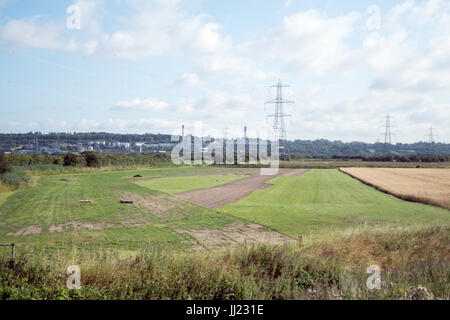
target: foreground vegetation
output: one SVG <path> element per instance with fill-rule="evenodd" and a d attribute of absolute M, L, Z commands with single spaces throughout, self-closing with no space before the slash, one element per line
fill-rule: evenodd
<path fill-rule="evenodd" d="M 136 256 L 124 259 L 113 254 L 97 253 L 90 255 L 81 255 L 74 250 L 71 254 L 57 255 L 45 258 L 34 255 L 30 258 L 24 253 L 12 264 L 5 255 L 0 256 L 0 299 L 304 299 L 450 299 L 450 274 L 448 248 L 450 244 L 448 227 L 404 227 L 361 228 L 343 233 L 336 233 L 320 239 L 305 237 L 302 243 L 286 246 L 262 246 L 244 247 L 221 253 L 202 252 L 186 254 L 155 247 L 141 252 Z M 66 286 L 66 268 L 70 265 L 79 265 L 81 269 L 81 290 L 69 290 Z M 377 264 L 381 269 L 381 289 L 369 290 L 366 284 L 368 278 L 367 267 Z"/>

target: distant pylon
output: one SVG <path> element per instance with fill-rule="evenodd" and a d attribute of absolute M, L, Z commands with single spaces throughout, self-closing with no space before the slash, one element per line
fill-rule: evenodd
<path fill-rule="evenodd" d="M 435 141 L 434 140 L 436 135 L 433 127 L 430 127 L 428 130 L 426 137 L 429 144 L 429 151 L 432 152 L 433 152 L 433 146 Z"/>
<path fill-rule="evenodd" d="M 386 153 L 390 148 L 391 142 L 392 144 L 391 129 L 391 119 L 390 115 L 387 115 L 386 117 L 385 130 L 384 149 L 384 153 Z"/>
<path fill-rule="evenodd" d="M 284 154 L 289 162 L 290 160 L 290 155 L 286 133 L 284 118 L 292 116 L 284 112 L 283 104 L 295 104 L 295 101 L 285 100 L 283 99 L 282 88 L 290 86 L 286 85 L 283 85 L 279 79 L 279 83 L 270 87 L 277 87 L 277 94 L 276 99 L 266 102 L 266 104 L 275 104 L 275 112 L 268 117 L 274 117 L 274 121 L 272 129 L 272 135 L 273 141 L 279 141 L 280 155 Z"/>
<path fill-rule="evenodd" d="M 35 137 L 34 148 L 35 153 L 39 153 L 40 152 L 38 139 L 39 138 Z"/>

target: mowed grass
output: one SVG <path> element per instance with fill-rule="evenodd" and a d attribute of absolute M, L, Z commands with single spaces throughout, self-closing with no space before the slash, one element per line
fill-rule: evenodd
<path fill-rule="evenodd" d="M 335 169 L 327 170 L 312 170 L 303 175 L 295 177 L 277 177 L 267 182 L 274 185 L 264 190 L 257 190 L 250 195 L 236 202 L 220 208 L 221 211 L 228 213 L 247 220 L 262 224 L 291 237 L 311 233 L 327 233 L 336 229 L 350 228 L 360 225 L 366 225 L 370 226 L 387 224 L 398 225 L 410 225 L 414 224 L 429 225 L 450 225 L 450 215 L 447 210 L 427 205 L 404 201 L 376 190 L 362 183 Z"/>
<path fill-rule="evenodd" d="M 227 176 L 214 175 L 210 176 L 187 176 L 156 179 L 145 181 L 141 181 L 137 182 L 138 185 L 154 190 L 158 190 L 166 193 L 173 194 L 193 190 L 213 187 L 241 179 L 249 176 L 241 175 L 229 175 Z"/>
<path fill-rule="evenodd" d="M 363 225 L 371 226 L 388 224 L 397 225 L 423 224 L 428 225 L 448 225 L 450 221 L 448 211 L 435 207 L 403 201 L 378 191 L 336 170 L 314 170 L 297 177 L 278 177 L 269 181 L 273 186 L 263 190 L 258 190 L 243 199 L 220 209 L 222 213 L 186 202 L 169 194 L 217 185 L 241 178 L 246 174 L 254 174 L 256 169 L 239 169 L 208 167 L 179 167 L 64 175 L 40 176 L 35 186 L 0 196 L 0 242 L 13 242 L 43 250 L 52 249 L 120 250 L 128 252 L 155 245 L 181 249 L 198 246 L 198 240 L 180 230 L 194 230 L 219 229 L 242 219 L 264 225 L 284 234 L 295 238 L 301 234 L 326 233 L 331 230 L 350 228 Z M 41 231 L 27 235 L 13 235 L 30 227 Z M 140 182 L 134 175 L 140 175 L 146 179 L 168 177 L 167 179 L 158 179 Z M 136 202 L 131 205 L 120 204 L 119 199 L 131 199 Z M 84 204 L 79 200 L 92 200 L 92 203 Z M 78 228 L 66 223 L 78 223 Z M 56 232 L 49 232 L 56 227 L 61 228 Z"/>
<path fill-rule="evenodd" d="M 198 244 L 196 240 L 187 234 L 179 232 L 180 229 L 217 229 L 239 220 L 226 214 L 218 215 L 215 211 L 192 204 L 155 190 L 139 186 L 133 177 L 138 174 L 145 177 L 180 176 L 195 174 L 195 179 L 211 172 L 204 168 L 165 168 L 155 169 L 46 176 L 38 177 L 37 185 L 0 197 L 0 243 L 14 242 L 25 246 L 45 249 L 70 249 L 77 248 L 91 250 L 117 249 L 124 250 L 136 250 L 148 246 L 159 245 L 174 248 L 187 248 Z M 41 230 L 35 234 L 21 235 L 11 235 L 25 230 L 30 227 Z M 128 205 L 119 203 L 121 199 L 134 199 L 134 204 Z M 74 225 L 65 225 L 75 222 L 82 227 L 75 230 Z M 80 200 L 92 200 L 92 203 L 80 203 Z M 230 172 L 229 168 L 214 172 Z M 49 232 L 56 227 L 61 228 L 56 232 Z"/>

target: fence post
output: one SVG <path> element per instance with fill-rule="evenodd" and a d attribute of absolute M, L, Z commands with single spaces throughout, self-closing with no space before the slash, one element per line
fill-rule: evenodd
<path fill-rule="evenodd" d="M 0 244 L 0 247 L 7 246 L 11 246 L 12 248 L 11 252 L 12 256 L 12 260 L 14 260 L 15 256 L 15 243 L 11 243 L 13 244 Z"/>

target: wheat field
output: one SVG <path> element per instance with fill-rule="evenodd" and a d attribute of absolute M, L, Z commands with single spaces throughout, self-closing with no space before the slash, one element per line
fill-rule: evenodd
<path fill-rule="evenodd" d="M 366 183 L 406 200 L 417 201 L 440 206 L 450 210 L 450 169 L 409 168 L 341 168 L 342 171 Z"/>

